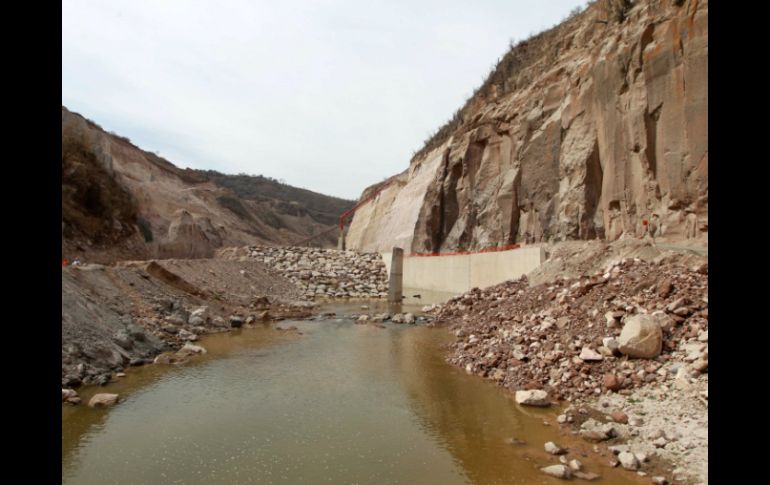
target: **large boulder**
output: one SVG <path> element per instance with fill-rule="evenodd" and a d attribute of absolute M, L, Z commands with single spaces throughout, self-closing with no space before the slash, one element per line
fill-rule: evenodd
<path fill-rule="evenodd" d="M 113 405 L 117 403 L 119 398 L 119 394 L 105 393 L 98 393 L 93 396 L 90 400 L 88 404 L 89 407 L 108 407 Z"/>
<path fill-rule="evenodd" d="M 180 338 L 187 341 L 194 341 L 198 339 L 198 337 L 195 333 L 191 332 L 186 329 L 181 329 L 178 334 L 179 338 Z"/>
<path fill-rule="evenodd" d="M 201 306 L 192 311 L 189 316 L 188 321 L 189 324 L 195 326 L 205 325 L 209 321 L 208 308 L 205 306 Z"/>
<path fill-rule="evenodd" d="M 653 358 L 660 354 L 662 349 L 663 335 L 657 319 L 649 315 L 643 314 L 639 314 L 628 317 L 618 339 L 620 352 L 630 357 L 641 358 Z"/>
<path fill-rule="evenodd" d="M 635 471 L 639 469 L 640 464 L 638 459 L 633 453 L 629 452 L 622 452 L 617 456 L 620 463 L 625 469 Z"/>
<path fill-rule="evenodd" d="M 520 390 L 515 392 L 515 399 L 518 404 L 522 405 L 546 407 L 550 405 L 550 401 L 548 399 L 548 393 L 543 390 Z"/>
<path fill-rule="evenodd" d="M 187 342 L 182 348 L 181 350 L 184 350 L 193 353 L 200 354 L 204 354 L 207 352 L 205 348 L 204 347 Z"/>
<path fill-rule="evenodd" d="M 607 440 L 617 436 L 617 432 L 611 423 L 605 423 L 603 424 L 589 417 L 581 426 L 579 433 L 580 436 L 587 441 L 598 442 Z"/>
<path fill-rule="evenodd" d="M 563 479 L 568 479 L 572 477 L 572 470 L 567 466 L 562 464 L 558 464 L 545 467 L 540 469 L 542 472 L 548 475 Z"/>

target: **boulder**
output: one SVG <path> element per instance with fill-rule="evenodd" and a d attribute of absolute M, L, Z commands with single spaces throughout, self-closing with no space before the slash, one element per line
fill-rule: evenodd
<path fill-rule="evenodd" d="M 624 424 L 628 423 L 628 419 L 629 419 L 627 415 L 621 411 L 618 411 L 611 413 L 610 416 L 613 420 L 614 421 L 618 423 Z"/>
<path fill-rule="evenodd" d="M 640 465 L 638 459 L 633 453 L 626 451 L 627 452 L 622 452 L 618 455 L 618 459 L 621 465 L 625 469 L 634 471 L 638 470 Z"/>
<path fill-rule="evenodd" d="M 699 359 L 694 362 L 693 361 L 692 368 L 701 373 L 708 371 L 708 360 L 703 358 L 699 358 Z"/>
<path fill-rule="evenodd" d="M 196 334 L 185 329 L 181 329 L 178 334 L 178 337 L 184 340 L 189 341 L 194 341 L 198 339 L 198 337 Z"/>
<path fill-rule="evenodd" d="M 93 396 L 90 400 L 88 404 L 89 407 L 108 407 L 113 405 L 117 403 L 119 398 L 119 394 L 105 393 L 98 393 Z"/>
<path fill-rule="evenodd" d="M 515 392 L 515 399 L 517 403 L 521 405 L 545 407 L 550 406 L 550 402 L 548 398 L 548 393 L 543 390 L 534 389 L 532 390 L 520 390 Z"/>
<path fill-rule="evenodd" d="M 183 350 L 198 354 L 203 354 L 207 353 L 206 349 L 204 347 L 187 342 L 180 350 Z"/>
<path fill-rule="evenodd" d="M 195 326 L 204 325 L 208 322 L 209 318 L 208 312 L 208 308 L 204 305 L 193 310 L 190 314 L 188 320 L 188 324 Z"/>
<path fill-rule="evenodd" d="M 653 358 L 660 354 L 662 347 L 663 337 L 661 328 L 654 317 L 644 314 L 638 314 L 632 316 L 627 319 L 625 324 L 618 339 L 620 352 L 630 357 L 639 358 Z"/>
<path fill-rule="evenodd" d="M 572 477 L 572 470 L 567 466 L 562 464 L 558 464 L 545 467 L 540 469 L 542 472 L 548 475 L 563 479 L 568 479 Z"/>
<path fill-rule="evenodd" d="M 618 391 L 621 387 L 621 383 L 619 379 L 614 374 L 610 373 L 606 373 L 603 377 L 602 383 L 605 388 L 612 391 Z"/>
<path fill-rule="evenodd" d="M 75 390 L 62 388 L 62 402 L 66 402 L 73 403 L 76 399 L 79 403 L 79 398 L 77 393 Z"/>
<path fill-rule="evenodd" d="M 113 341 L 122 348 L 126 350 L 131 350 L 133 347 L 133 342 L 127 330 L 123 329 L 119 329 L 113 337 Z"/>
<path fill-rule="evenodd" d="M 244 322 L 244 317 L 234 315 L 229 317 L 229 321 L 232 328 L 239 328 L 243 326 Z"/>
<path fill-rule="evenodd" d="M 591 418 L 582 424 L 579 433 L 581 437 L 589 441 L 597 442 L 606 440 L 617 436 L 617 433 L 614 427 L 611 423 L 602 424 Z"/>
<path fill-rule="evenodd" d="M 597 361 L 603 361 L 603 356 L 599 353 L 586 346 L 584 346 L 581 351 L 579 358 L 584 361 L 588 362 Z"/>
<path fill-rule="evenodd" d="M 544 444 L 544 448 L 547 453 L 554 455 L 562 455 L 567 453 L 567 451 L 554 443 L 554 442 L 549 441 Z"/>
<path fill-rule="evenodd" d="M 130 338 L 140 342 L 144 342 L 147 338 L 145 330 L 142 326 L 135 324 L 130 324 L 126 326 L 126 331 Z"/>

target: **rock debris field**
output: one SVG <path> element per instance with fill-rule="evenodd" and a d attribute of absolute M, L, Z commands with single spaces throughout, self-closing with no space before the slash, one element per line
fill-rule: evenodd
<path fill-rule="evenodd" d="M 610 464 L 642 473 L 664 470 L 675 483 L 707 483 L 708 412 L 708 263 L 686 266 L 664 261 L 645 262 L 639 259 L 624 259 L 595 274 L 531 286 L 525 277 L 481 290 L 475 288 L 444 303 L 427 308 L 438 324 L 445 323 L 458 339 L 449 348 L 448 362 L 515 392 L 516 401 L 523 405 L 547 406 L 563 399 L 571 403 L 557 421 L 589 442 L 629 443 L 613 450 Z M 655 483 L 666 481 L 658 476 Z"/>

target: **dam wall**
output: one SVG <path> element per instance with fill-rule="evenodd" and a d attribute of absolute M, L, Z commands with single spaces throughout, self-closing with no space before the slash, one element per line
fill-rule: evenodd
<path fill-rule="evenodd" d="M 495 285 L 511 279 L 515 279 L 537 268 L 545 259 L 545 250 L 539 246 L 527 246 L 506 250 L 460 253 L 441 255 L 424 255 L 416 254 L 406 255 L 403 259 L 403 288 L 426 290 L 459 294 L 476 287 L 482 288 Z M 382 252 L 382 256 L 388 271 L 392 256 L 392 252 Z"/>

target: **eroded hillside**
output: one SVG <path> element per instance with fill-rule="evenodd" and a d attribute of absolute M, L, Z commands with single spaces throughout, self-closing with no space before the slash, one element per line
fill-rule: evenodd
<path fill-rule="evenodd" d="M 111 262 L 122 259 L 173 258 L 210 258 L 218 247 L 255 244 L 280 245 L 292 244 L 335 227 L 338 215 L 352 206 L 353 202 L 293 187 L 265 177 L 242 175 L 233 176 L 211 171 L 181 169 L 155 154 L 140 149 L 124 138 L 107 132 L 94 123 L 62 107 L 62 251 L 65 258 L 81 257 L 94 262 Z M 317 246 L 335 246 L 337 234 L 332 231 L 312 241 Z"/>

